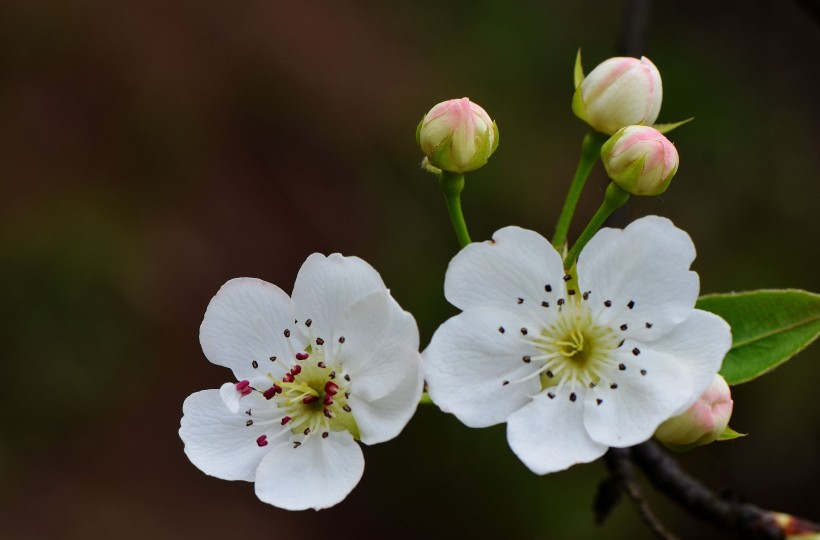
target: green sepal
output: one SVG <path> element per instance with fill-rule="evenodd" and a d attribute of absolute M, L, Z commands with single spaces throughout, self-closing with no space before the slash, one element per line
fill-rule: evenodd
<path fill-rule="evenodd" d="M 575 91 L 573 95 L 572 104 L 572 111 L 577 117 L 583 121 L 588 123 L 587 119 L 585 103 L 584 103 L 580 86 Z"/>
<path fill-rule="evenodd" d="M 577 52 L 574 68 L 574 74 L 573 72 L 574 80 L 574 86 L 576 90 L 579 88 L 585 78 L 582 65 L 581 56 L 581 49 L 579 48 Z"/>
<path fill-rule="evenodd" d="M 424 119 L 426 115 L 424 115 L 421 120 L 417 126 L 415 136 L 417 145 L 421 147 L 420 140 L 420 135 L 421 131 L 424 121 Z"/>
<path fill-rule="evenodd" d="M 806 348 L 820 336 L 820 295 L 800 290 L 785 290 L 762 290 L 739 293 L 709 295 L 699 298 L 696 307 L 719 315 L 731 326 L 733 343 L 723 362 L 720 372 L 730 386 L 750 381 L 770 371 Z"/>
<path fill-rule="evenodd" d="M 723 432 L 717 439 L 717 441 L 725 441 L 747 436 L 749 434 L 741 433 L 737 432 L 731 428 L 727 426 Z"/>
<path fill-rule="evenodd" d="M 419 403 L 421 405 L 433 405 L 434 403 L 427 392 L 423 392 L 421 396 Z"/>
<path fill-rule="evenodd" d="M 652 127 L 661 133 L 665 134 L 677 128 L 694 120 L 694 116 L 689 118 L 678 122 L 670 123 L 655 124 L 650 127 Z"/>

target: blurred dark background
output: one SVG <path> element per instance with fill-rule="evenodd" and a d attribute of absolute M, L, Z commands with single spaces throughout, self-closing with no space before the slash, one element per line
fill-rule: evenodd
<path fill-rule="evenodd" d="M 542 478 L 529 473 L 507 447 L 503 427 L 472 431 L 430 405 L 421 409 L 398 440 L 367 448 L 364 480 L 344 502 L 329 511 L 288 513 L 258 502 L 251 484 L 210 479 L 187 461 L 177 434 L 183 398 L 200 389 L 217 387 L 232 375 L 203 358 L 197 332 L 206 305 L 222 283 L 235 276 L 257 276 L 289 290 L 305 256 L 316 251 L 360 255 L 378 269 L 402 306 L 417 316 L 424 346 L 439 323 L 455 312 L 442 297 L 443 271 L 457 247 L 434 177 L 421 171 L 412 133 L 423 113 L 443 99 L 470 96 L 499 122 L 501 145 L 486 167 L 470 175 L 463 202 L 474 239 L 486 239 L 498 227 L 517 223 L 551 236 L 586 127 L 571 114 L 573 56 L 581 46 L 587 71 L 621 47 L 628 10 L 625 2 L 341 2 L 106 0 L 48 1 L 4 0 L 0 7 L 0 381 L 0 538 L 137 539 L 297 536 L 301 538 L 650 538 L 630 504 L 622 504 L 602 528 L 594 526 L 590 506 L 605 467 L 599 462 Z M 625 218 L 662 213 L 691 234 L 698 248 L 702 293 L 784 287 L 818 290 L 818 174 L 820 170 L 820 24 L 800 3 L 781 0 L 653 3 L 638 45 L 660 68 L 665 84 L 661 123 L 694 116 L 696 121 L 670 134 L 681 155 L 681 168 L 666 195 L 633 201 Z M 750 436 L 683 455 L 680 461 L 711 486 L 766 507 L 820 520 L 815 494 L 820 480 L 820 410 L 816 404 L 820 351 L 816 346 L 768 376 L 735 389 L 734 428 Z M 685 538 L 722 536 L 648 490 L 649 499 L 667 525 Z M 576 235 L 598 204 L 605 181 L 599 167 L 589 183 L 572 232 Z"/>

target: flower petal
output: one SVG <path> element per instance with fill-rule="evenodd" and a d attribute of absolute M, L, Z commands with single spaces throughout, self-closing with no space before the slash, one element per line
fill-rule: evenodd
<path fill-rule="evenodd" d="M 264 384 L 268 372 L 277 377 L 284 373 L 286 367 L 269 359 L 274 356 L 282 358 L 291 356 L 289 347 L 283 332 L 292 321 L 290 297 L 275 285 L 253 278 L 236 278 L 225 283 L 208 305 L 200 330 L 200 341 L 205 355 L 212 363 L 230 368 L 238 380 L 249 380 L 252 386 Z M 293 348 L 300 351 L 304 346 L 304 339 L 295 331 L 291 338 Z"/>
<path fill-rule="evenodd" d="M 194 465 L 207 474 L 223 479 L 253 481 L 255 477 L 257 465 L 268 452 L 270 447 L 260 447 L 256 441 L 259 436 L 267 434 L 269 440 L 283 429 L 274 421 L 276 417 L 276 409 L 269 406 L 259 394 L 255 392 L 243 398 L 243 406 L 251 411 L 251 416 L 241 411 L 237 414 L 231 413 L 223 402 L 218 390 L 204 390 L 190 395 L 183 404 L 183 414 L 179 434 L 185 445 L 184 451 Z"/>
<path fill-rule="evenodd" d="M 656 216 L 648 216 L 635 221 L 624 229 L 601 229 L 590 241 L 579 256 L 577 266 L 579 287 L 584 291 L 590 291 L 589 303 L 601 323 L 623 328 L 624 336 L 647 341 L 658 338 L 691 315 L 699 290 L 699 278 L 689 268 L 695 256 L 694 246 L 688 234 L 677 228 L 667 219 Z"/>
<path fill-rule="evenodd" d="M 640 356 L 635 356 L 630 352 L 637 342 L 627 340 L 614 361 L 627 368 L 623 370 L 613 366 L 602 370 L 602 381 L 587 393 L 583 423 L 592 439 L 608 446 L 619 447 L 631 446 L 648 440 L 660 424 L 667 419 L 687 400 L 690 393 L 690 382 L 688 374 L 678 359 L 665 352 L 653 350 L 645 345 L 640 346 Z"/>
<path fill-rule="evenodd" d="M 450 303 L 463 310 L 478 306 L 495 307 L 520 310 L 542 320 L 550 315 L 541 306 L 542 301 L 553 303 L 564 296 L 563 278 L 564 274 L 561 257 L 544 237 L 535 232 L 517 227 L 511 226 L 498 230 L 490 241 L 470 244 L 460 251 L 450 263 L 445 278 L 445 296 Z"/>
<path fill-rule="evenodd" d="M 673 331 L 654 342 L 644 345 L 644 349 L 655 349 L 674 356 L 688 376 L 689 384 L 689 396 L 672 415 L 680 414 L 690 407 L 699 398 L 712 382 L 716 373 L 720 370 L 723 359 L 731 346 L 732 340 L 730 327 L 720 316 L 701 310 L 694 310 L 693 314 L 685 321 L 675 327 Z"/>
<path fill-rule="evenodd" d="M 410 420 L 417 408 L 423 388 L 423 380 L 420 360 L 404 363 L 405 372 L 398 386 L 389 393 L 377 399 L 371 400 L 363 399 L 358 392 L 352 392 L 349 403 L 360 434 L 360 439 L 363 443 L 371 445 L 389 440 L 397 436 Z"/>
<path fill-rule="evenodd" d="M 296 279 L 293 291 L 293 300 L 297 319 L 301 321 L 311 319 L 312 323 L 310 330 L 313 335 L 326 339 L 332 335 L 337 319 L 359 300 L 371 293 L 387 289 L 377 271 L 367 263 L 358 257 L 345 257 L 337 253 L 326 256 L 315 253 L 308 257 L 300 269 Z"/>
<path fill-rule="evenodd" d="M 604 454 L 608 447 L 591 439 L 584 428 L 583 419 L 584 408 L 583 401 L 583 389 L 578 389 L 575 402 L 570 399 L 573 390 L 566 386 L 551 399 L 545 391 L 534 397 L 528 405 L 510 416 L 507 427 L 507 436 L 510 447 L 529 469 L 539 475 L 563 470 L 575 464 L 591 462 Z"/>
<path fill-rule="evenodd" d="M 370 401 L 383 397 L 394 390 L 408 375 L 407 364 L 416 365 L 416 371 L 420 371 L 419 334 L 414 318 L 400 307 L 385 289 L 360 300 L 339 318 L 334 332 L 332 345 L 336 351 L 335 360 L 343 365 L 345 373 L 351 377 L 351 391 L 360 398 Z"/>
<path fill-rule="evenodd" d="M 425 373 L 430 397 L 445 412 L 453 413 L 466 425 L 472 427 L 484 427 L 503 422 L 515 411 L 527 404 L 533 395 L 540 390 L 540 382 L 537 376 L 518 382 L 539 370 L 537 364 L 522 362 L 523 356 L 539 354 L 536 348 L 521 338 L 520 328 L 526 328 L 528 320 L 521 318 L 518 314 L 496 309 L 474 307 L 448 320 L 438 328 L 423 355 Z"/>
<path fill-rule="evenodd" d="M 256 494 L 262 501 L 287 510 L 321 509 L 332 506 L 342 501 L 358 483 L 364 470 L 364 460 L 361 448 L 347 431 L 334 431 L 326 438 L 311 435 L 297 448 L 289 441 L 272 448 L 259 465 L 255 485 Z"/>

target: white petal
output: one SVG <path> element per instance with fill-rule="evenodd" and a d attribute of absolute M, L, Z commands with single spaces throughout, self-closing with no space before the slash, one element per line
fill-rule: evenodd
<path fill-rule="evenodd" d="M 361 449 L 348 432 L 332 432 L 328 438 L 310 436 L 296 449 L 290 441 L 277 445 L 267 454 L 258 467 L 255 488 L 256 494 L 262 501 L 287 510 L 321 509 L 332 506 L 342 501 L 358 483 L 364 470 L 364 461 Z"/>
<path fill-rule="evenodd" d="M 689 382 L 689 396 L 672 415 L 680 414 L 691 406 L 702 394 L 711 383 L 715 375 L 720 369 L 724 357 L 731 346 L 732 340 L 730 326 L 719 316 L 700 310 L 695 310 L 687 320 L 676 326 L 672 332 L 653 342 L 644 346 L 644 349 L 653 349 L 667 353 L 676 359 L 687 374 Z"/>
<path fill-rule="evenodd" d="M 183 404 L 183 414 L 179 433 L 185 445 L 184 451 L 193 464 L 208 475 L 228 480 L 254 481 L 257 466 L 261 460 L 269 451 L 269 446 L 259 447 L 256 441 L 259 436 L 265 434 L 270 440 L 283 429 L 275 420 L 277 412 L 257 393 L 253 393 L 243 398 L 243 405 L 251 411 L 250 416 L 244 412 L 231 413 L 222 401 L 218 390 L 205 390 L 190 395 Z M 247 420 L 252 420 L 253 424 L 248 427 Z"/>
<path fill-rule="evenodd" d="M 681 363 L 674 357 L 664 352 L 657 351 L 628 339 L 615 358 L 616 365 L 621 363 L 626 369 L 621 371 L 616 367 L 604 370 L 602 379 L 596 387 L 588 392 L 585 404 L 584 424 L 592 439 L 608 446 L 619 447 L 631 446 L 648 440 L 660 424 L 671 416 L 689 396 L 689 378 Z M 637 345 L 641 353 L 636 357 L 631 351 Z"/>
<path fill-rule="evenodd" d="M 418 328 L 412 315 L 402 310 L 385 289 L 360 300 L 338 319 L 333 337 L 332 346 L 336 352 L 335 360 L 343 365 L 344 371 L 351 378 L 351 390 L 359 397 L 369 401 L 380 398 L 393 391 L 406 377 L 408 364 L 420 365 Z"/>
<path fill-rule="evenodd" d="M 349 403 L 360 434 L 360 440 L 366 444 L 375 444 L 389 440 L 397 436 L 408 422 L 415 412 L 420 399 L 423 387 L 423 381 L 420 358 L 415 361 L 405 364 L 405 373 L 398 386 L 389 393 L 378 399 L 372 400 L 363 400 L 357 392 L 352 392 Z"/>
<path fill-rule="evenodd" d="M 425 375 L 430 397 L 443 411 L 455 414 L 462 422 L 471 427 L 484 427 L 503 422 L 515 411 L 527 404 L 533 395 L 541 389 L 538 376 L 518 382 L 537 371 L 539 366 L 535 362 L 526 363 L 522 360 L 525 355 L 535 356 L 539 351 L 523 338 L 520 329 L 527 326 L 527 321 L 516 314 L 495 309 L 473 308 L 450 319 L 438 328 L 423 355 Z"/>
<path fill-rule="evenodd" d="M 510 447 L 529 469 L 539 475 L 563 470 L 575 464 L 591 462 L 604 454 L 607 449 L 606 445 L 593 441 L 584 429 L 583 414 L 583 389 L 579 389 L 574 402 L 569 399 L 573 390 L 566 386 L 551 399 L 545 391 L 534 397 L 531 403 L 509 417 L 507 429 L 507 436 Z"/>
<path fill-rule="evenodd" d="M 293 326 L 290 300 L 286 293 L 274 285 L 255 278 L 237 278 L 225 283 L 208 305 L 200 330 L 200 341 L 205 355 L 212 363 L 230 368 L 238 380 L 249 380 L 253 386 L 264 385 L 268 372 L 279 378 L 286 369 L 283 360 L 289 361 L 292 356 L 286 339 L 283 334 L 284 330 Z M 306 342 L 298 333 L 294 332 L 290 339 L 295 350 L 301 350 Z M 280 359 L 276 363 L 270 360 L 274 355 Z M 258 367 L 254 368 L 254 361 Z"/>
<path fill-rule="evenodd" d="M 235 413 L 239 412 L 241 399 L 244 397 L 236 388 L 237 383 L 228 382 L 222 385 L 219 390 L 219 394 L 224 404 L 231 413 Z"/>
<path fill-rule="evenodd" d="M 694 246 L 688 234 L 677 228 L 667 219 L 655 216 L 648 216 L 635 221 L 623 230 L 606 228 L 599 231 L 584 248 L 577 263 L 579 289 L 590 292 L 589 303 L 600 322 L 615 327 L 626 325 L 624 335 L 645 341 L 656 339 L 690 316 L 698 295 L 699 281 L 697 274 L 688 270 L 695 256 Z M 611 307 L 605 307 L 605 302 L 611 303 Z"/>
<path fill-rule="evenodd" d="M 545 238 L 535 232 L 517 227 L 511 226 L 498 230 L 493 236 L 493 240 L 468 245 L 457 254 L 450 263 L 445 278 L 445 296 L 450 303 L 463 310 L 478 306 L 497 307 L 531 313 L 538 317 L 548 317 L 549 311 L 542 308 L 540 303 L 546 301 L 554 306 L 558 298 L 564 297 L 563 264 L 560 256 Z M 545 292 L 548 285 L 552 292 Z"/>
<path fill-rule="evenodd" d="M 338 318 L 358 301 L 368 295 L 386 288 L 378 272 L 367 263 L 358 257 L 345 257 L 337 253 L 326 256 L 316 253 L 308 257 L 300 269 L 296 279 L 293 291 L 293 300 L 298 320 L 312 319 L 310 330 L 313 335 L 327 340 L 331 336 Z"/>

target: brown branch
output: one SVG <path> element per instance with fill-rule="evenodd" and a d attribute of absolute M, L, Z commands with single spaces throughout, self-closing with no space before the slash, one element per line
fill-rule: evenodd
<path fill-rule="evenodd" d="M 673 458 L 668 455 L 656 442 L 650 441 L 629 449 L 632 460 L 645 474 L 654 487 L 695 516 L 723 529 L 736 532 L 740 539 L 757 540 L 783 540 L 793 529 L 788 524 L 799 523 L 803 531 L 820 531 L 820 525 L 763 509 L 751 504 L 732 501 L 721 498 L 698 481 L 684 472 Z"/>
<path fill-rule="evenodd" d="M 630 448 L 610 448 L 604 459 L 612 477 L 624 490 L 634 504 L 641 518 L 654 535 L 663 540 L 677 540 L 676 536 L 667 530 L 651 510 L 648 503 L 644 500 L 632 466 Z"/>

